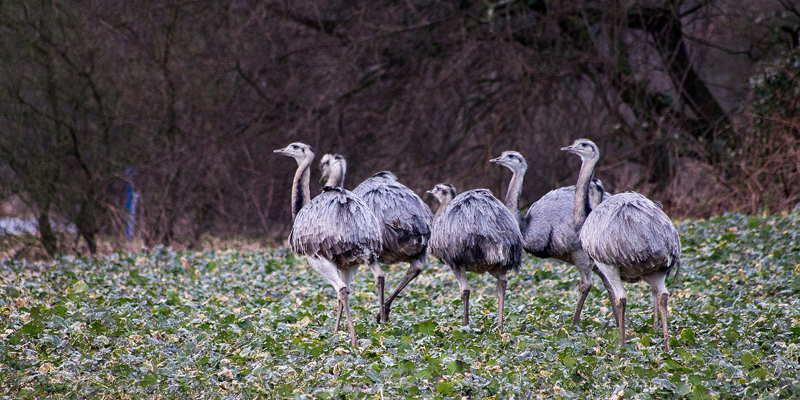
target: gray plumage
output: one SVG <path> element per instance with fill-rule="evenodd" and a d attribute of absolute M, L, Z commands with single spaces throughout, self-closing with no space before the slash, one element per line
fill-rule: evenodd
<path fill-rule="evenodd" d="M 555 258 L 575 265 L 580 274 L 579 297 L 572 320 L 573 326 L 579 322 L 584 303 L 593 285 L 592 280 L 593 263 L 581 248 L 573 222 L 573 208 L 575 185 L 553 190 L 531 205 L 525 218 L 519 210 L 519 199 L 522 189 L 524 175 L 527 169 L 527 162 L 521 154 L 515 151 L 504 151 L 501 156 L 490 161 L 509 168 L 513 173 L 505 199 L 505 205 L 518 219 L 524 250 L 538 258 Z M 592 208 L 609 197 L 599 180 L 593 179 L 590 185 L 590 199 Z"/>
<path fill-rule="evenodd" d="M 309 200 L 309 169 L 314 157 L 314 153 L 310 146 L 302 143 L 293 143 L 283 149 L 274 151 L 295 158 L 298 164 L 292 188 L 292 206 L 294 221 L 289 240 L 292 250 L 298 254 L 305 255 L 311 267 L 331 283 L 337 293 L 337 314 L 335 332 L 339 329 L 342 311 L 346 315 L 352 346 L 357 346 L 355 331 L 351 315 L 348 298 L 350 283 L 355 272 L 360 264 L 373 262 L 380 257 L 382 246 L 381 226 L 367 205 L 356 195 L 340 187 L 325 187 L 320 195 Z"/>
<path fill-rule="evenodd" d="M 586 139 L 578 139 L 573 145 L 561 149 L 580 156 L 583 161 L 575 194 L 573 216 L 575 227 L 580 233 L 580 241 L 585 252 L 594 260 L 608 292 L 621 337 L 621 343 L 625 344 L 625 312 L 627 300 L 622 282 L 646 281 L 652 288 L 651 295 L 654 308 L 654 326 L 660 313 L 665 347 L 669 351 L 667 324 L 667 306 L 669 294 L 665 285 L 666 278 L 673 271 L 677 274 L 680 267 L 680 240 L 677 231 L 669 218 L 658 205 L 638 193 L 630 192 L 614 195 L 590 211 L 588 196 L 589 182 L 600 153 L 594 143 Z"/>
<path fill-rule="evenodd" d="M 606 204 L 598 207 L 591 212 L 582 227 L 580 234 L 585 250 L 591 258 L 606 264 L 613 264 L 618 267 L 621 279 L 626 282 L 638 282 L 647 274 L 662 273 L 668 276 L 673 272 L 676 276 L 680 267 L 679 259 L 681 251 L 678 233 L 668 216 L 652 201 L 638 193 L 632 192 L 624 192 L 611 197 Z"/>
<path fill-rule="evenodd" d="M 527 212 L 526 221 L 527 226 L 523 234 L 523 244 L 526 251 L 539 258 L 554 258 L 574 264 L 572 252 L 580 247 L 572 220 L 575 185 L 553 190 L 547 193 L 537 201 L 531 205 Z M 603 188 L 596 178 L 590 186 L 590 191 L 593 195 L 592 208 L 596 207 L 600 202 L 611 197 Z"/>
<path fill-rule="evenodd" d="M 395 175 L 387 171 L 382 171 L 361 183 L 353 192 L 370 208 L 382 226 L 382 240 L 383 246 L 380 258 L 368 264 L 375 278 L 378 291 L 379 311 L 376 318 L 379 322 L 386 322 L 393 302 L 408 283 L 418 276 L 427 260 L 426 252 L 430 234 L 430 227 L 433 216 L 429 208 L 412 190 L 398 182 Z M 346 162 L 343 156 L 326 154 L 322 159 L 321 166 L 323 178 L 328 177 L 328 185 L 343 185 L 346 171 Z M 403 280 L 388 298 L 384 300 L 385 288 L 385 275 L 379 263 L 394 264 L 407 261 L 410 265 Z"/>
<path fill-rule="evenodd" d="M 320 168 L 321 172 L 320 183 L 326 182 L 324 186 L 339 187 L 344 187 L 344 181 L 347 168 L 347 164 L 345 159 L 342 155 L 336 154 L 325 154 L 320 161 Z"/>
<path fill-rule="evenodd" d="M 394 264 L 400 262 L 412 262 L 425 255 L 431 231 L 430 227 L 433 219 L 433 215 L 428 206 L 412 190 L 398 182 L 395 175 L 387 171 L 381 171 L 363 182 L 352 191 L 358 196 L 370 207 L 377 218 L 384 225 L 383 236 L 383 252 L 379 260 L 383 264 Z"/>
<path fill-rule="evenodd" d="M 429 248 L 430 253 L 448 265 L 454 273 L 459 283 L 464 303 L 464 325 L 469 323 L 469 295 L 471 287 L 466 279 L 466 272 L 490 273 L 498 279 L 497 289 L 498 303 L 498 325 L 502 328 L 505 290 L 507 282 L 506 273 L 510 270 L 518 270 L 521 260 L 522 246 L 518 223 L 511 212 L 487 190 L 483 189 L 467 191 L 453 198 L 455 191 L 450 185 L 439 184 L 430 192 L 435 195 L 441 204 L 434 222 Z"/>
<path fill-rule="evenodd" d="M 341 267 L 348 267 L 371 263 L 379 258 L 382 248 L 381 232 L 379 223 L 369 208 L 359 197 L 344 189 L 336 187 L 324 187 L 322 193 L 305 205 L 297 215 L 289 239 L 292 251 L 298 254 L 315 257 L 322 257 Z"/>
<path fill-rule="evenodd" d="M 431 254 L 440 259 L 448 265 L 461 267 L 471 272 L 484 273 L 497 268 L 518 269 L 521 261 L 521 245 L 518 226 L 509 212 L 497 198 L 488 190 L 482 188 L 465 192 L 455 197 L 444 209 L 433 229 L 430 247 Z"/>

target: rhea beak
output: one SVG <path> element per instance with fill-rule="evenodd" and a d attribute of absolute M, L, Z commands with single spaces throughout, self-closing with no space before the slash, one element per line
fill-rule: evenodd
<path fill-rule="evenodd" d="M 564 151 L 570 151 L 572 150 L 572 146 L 567 146 L 569 147 L 563 147 L 559 150 Z"/>
<path fill-rule="evenodd" d="M 495 163 L 499 162 L 501 158 L 499 156 L 498 158 L 490 159 L 489 162 Z"/>
<path fill-rule="evenodd" d="M 284 148 L 280 149 L 274 150 L 274 153 L 280 153 L 282 154 L 286 152 L 287 151 L 286 148 Z"/>

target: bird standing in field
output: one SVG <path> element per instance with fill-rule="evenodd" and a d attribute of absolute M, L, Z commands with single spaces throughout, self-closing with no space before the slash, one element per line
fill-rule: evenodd
<path fill-rule="evenodd" d="M 372 263 L 379 258 L 382 251 L 381 226 L 369 208 L 359 197 L 340 187 L 324 187 L 322 193 L 310 200 L 310 166 L 314 158 L 314 152 L 307 144 L 296 142 L 274 152 L 292 157 L 298 162 L 298 168 L 294 177 L 292 189 L 292 205 L 293 225 L 289 240 L 293 252 L 306 256 L 311 267 L 331 283 L 337 293 L 337 314 L 335 332 L 339 330 L 342 310 L 346 315 L 352 345 L 357 347 L 357 342 L 348 297 L 351 280 L 359 265 Z"/>
<path fill-rule="evenodd" d="M 423 265 L 427 264 L 427 248 L 431 233 L 430 228 L 433 216 L 429 208 L 412 190 L 398 182 L 395 175 L 387 171 L 381 171 L 362 183 L 352 191 L 366 203 L 382 225 L 382 238 L 383 248 L 380 258 L 369 264 L 375 278 L 379 297 L 379 311 L 376 318 L 379 322 L 386 322 L 393 302 L 400 292 L 414 279 L 420 274 Z M 343 186 L 346 169 L 346 160 L 340 155 L 325 154 L 321 161 L 322 176 L 328 178 L 328 185 Z M 384 300 L 385 274 L 379 264 L 394 264 L 407 261 L 410 265 L 403 280 L 391 295 Z"/>
<path fill-rule="evenodd" d="M 590 182 L 599 154 L 597 146 L 590 140 L 578 139 L 572 145 L 561 149 L 580 156 L 582 163 L 574 198 L 574 211 L 573 218 L 576 231 L 580 232 L 580 241 L 585 252 L 595 262 L 608 293 L 621 336 L 621 345 L 626 341 L 625 321 L 626 295 L 622 282 L 636 282 L 643 280 L 652 287 L 651 293 L 654 309 L 654 328 L 657 327 L 658 317 L 660 313 L 665 347 L 669 352 L 667 318 L 669 293 L 664 283 L 671 272 L 677 275 L 680 268 L 680 240 L 677 231 L 668 216 L 653 202 L 640 194 L 633 192 L 617 194 L 604 201 L 592 210 L 590 204 L 588 191 Z"/>
<path fill-rule="evenodd" d="M 435 215 L 429 249 L 430 253 L 448 265 L 456 276 L 462 294 L 464 325 L 469 325 L 469 299 L 471 288 L 466 276 L 467 271 L 478 273 L 489 273 L 497 279 L 497 319 L 499 328 L 503 327 L 503 313 L 508 270 L 518 270 L 521 262 L 522 245 L 518 224 L 511 212 L 488 190 L 483 189 L 471 190 L 456 196 L 455 188 L 448 184 L 439 184 L 429 192 L 441 203 Z"/>
<path fill-rule="evenodd" d="M 523 178 L 528 166 L 523 156 L 515 151 L 504 151 L 501 156 L 490 161 L 509 168 L 512 172 L 512 176 L 505 199 L 505 205 L 516 217 L 520 228 L 524 250 L 538 258 L 554 258 L 575 265 L 580 275 L 579 296 L 571 324 L 576 325 L 579 321 L 585 301 L 593 285 L 592 280 L 593 263 L 582 249 L 572 220 L 575 185 L 552 190 L 531 205 L 525 218 L 519 209 L 519 198 L 522 190 Z M 593 209 L 605 198 L 609 197 L 599 180 L 593 179 L 589 186 L 590 202 Z"/>

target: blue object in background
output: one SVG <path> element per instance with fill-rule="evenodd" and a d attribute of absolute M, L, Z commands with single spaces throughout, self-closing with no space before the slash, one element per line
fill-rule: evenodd
<path fill-rule="evenodd" d="M 134 192 L 133 178 L 136 171 L 131 167 L 127 167 L 125 171 L 126 177 L 128 181 L 126 197 L 126 207 L 129 217 L 126 229 L 126 233 L 128 240 L 131 240 L 135 231 L 135 227 L 136 203 L 137 205 L 139 194 Z"/>

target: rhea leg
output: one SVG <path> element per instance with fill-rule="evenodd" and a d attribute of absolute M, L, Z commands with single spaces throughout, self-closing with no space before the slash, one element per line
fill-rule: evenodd
<path fill-rule="evenodd" d="M 668 303 L 669 293 L 661 293 L 659 300 L 659 307 L 661 315 L 663 335 L 666 353 L 670 351 L 669 338 L 667 317 L 668 309 Z"/>
<path fill-rule="evenodd" d="M 385 282 L 385 276 L 384 272 L 377 261 L 369 264 L 369 268 L 370 268 L 374 276 L 376 281 L 376 285 L 378 293 L 379 309 L 378 313 L 376 317 L 377 322 L 387 322 L 387 312 L 384 304 Z"/>
<path fill-rule="evenodd" d="M 330 261 L 319 257 L 308 257 L 309 263 L 313 269 L 331 283 L 337 293 L 337 319 L 334 333 L 338 332 L 339 325 L 342 311 L 344 310 L 347 318 L 351 336 L 351 343 L 356 346 L 356 340 L 354 326 L 351 318 L 351 314 L 348 300 L 349 286 L 350 281 L 358 266 L 343 270 L 338 269 L 337 266 Z"/>
<path fill-rule="evenodd" d="M 658 306 L 658 297 L 657 290 L 655 286 L 651 286 L 651 297 L 653 308 L 654 319 L 653 320 L 653 330 L 657 330 L 658 328 L 658 317 L 659 313 Z"/>
<path fill-rule="evenodd" d="M 608 280 L 602 272 L 595 266 L 593 271 L 600 277 L 603 284 L 609 295 L 609 299 L 612 306 L 612 312 L 613 310 L 613 305 L 616 301 L 614 296 L 614 292 L 611 287 Z M 619 320 L 617 315 L 615 311 L 612 313 L 615 319 L 615 326 L 619 326 Z"/>
<path fill-rule="evenodd" d="M 384 322 L 388 321 L 388 315 L 391 309 L 391 305 L 394 300 L 405 287 L 421 273 L 423 262 L 425 264 L 427 257 L 424 253 L 421 257 L 411 262 L 409 267 L 403 280 L 395 290 L 386 300 L 384 304 L 385 316 Z"/>
<path fill-rule="evenodd" d="M 340 325 L 341 317 L 343 309 L 343 304 L 339 298 L 339 294 L 337 292 L 337 307 L 336 320 L 334 332 L 335 334 L 338 333 Z"/>
<path fill-rule="evenodd" d="M 346 285 L 346 291 L 342 297 L 342 291 L 340 290 L 340 295 L 343 299 L 343 306 L 347 320 L 348 324 L 349 331 L 351 339 L 351 343 L 353 347 L 358 347 L 357 340 L 353 320 L 351 314 L 351 310 L 349 304 L 349 300 L 348 295 L 350 284 L 355 273 L 357 271 L 358 265 L 357 265 L 346 270 L 340 270 L 340 275 L 342 276 L 343 280 Z"/>
<path fill-rule="evenodd" d="M 497 314 L 498 326 L 501 330 L 503 326 L 504 306 L 505 295 L 507 284 L 506 270 L 500 269 L 491 272 L 493 276 L 497 279 L 497 293 L 498 305 Z"/>
<path fill-rule="evenodd" d="M 463 305 L 463 323 L 465 326 L 469 325 L 469 299 L 471 288 L 471 286 L 467 280 L 466 273 L 465 269 L 450 266 L 454 273 L 458 282 L 461 293 Z"/>
<path fill-rule="evenodd" d="M 579 297 L 574 314 L 572 322 L 573 327 L 579 323 L 583 307 L 587 297 L 593 285 L 592 280 L 592 274 L 593 264 L 592 262 L 583 250 L 577 250 L 572 253 L 572 259 L 580 275 L 580 283 L 578 287 L 579 293 Z"/>
<path fill-rule="evenodd" d="M 667 321 L 668 309 L 668 303 L 669 293 L 665 285 L 666 273 L 658 273 L 642 277 L 646 282 L 651 285 L 653 290 L 654 306 L 657 306 L 656 314 L 661 314 L 662 329 L 664 342 L 666 351 L 670 352 L 669 342 L 669 338 Z"/>
<path fill-rule="evenodd" d="M 626 294 L 620 278 L 618 269 L 614 266 L 597 262 L 597 266 L 604 277 L 604 283 L 608 290 L 610 299 L 612 304 L 612 308 L 617 322 L 620 333 L 621 345 L 624 345 L 626 340 L 625 322 Z"/>

